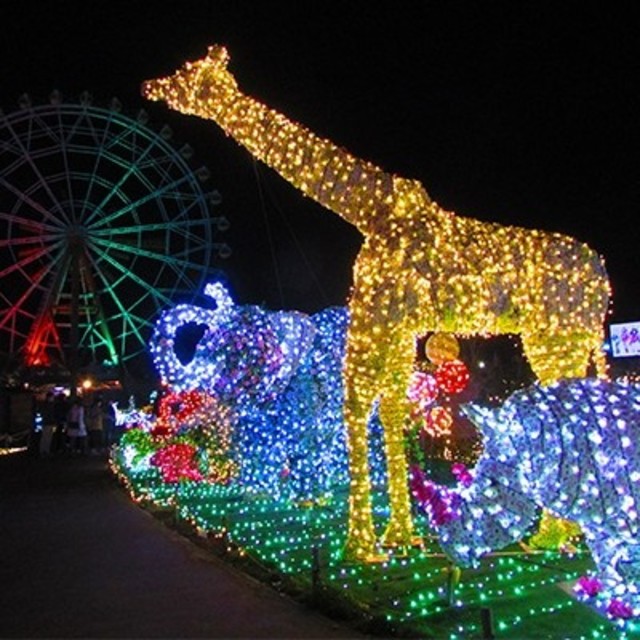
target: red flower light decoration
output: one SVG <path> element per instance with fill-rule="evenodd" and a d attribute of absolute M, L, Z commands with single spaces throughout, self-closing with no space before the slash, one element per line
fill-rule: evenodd
<path fill-rule="evenodd" d="M 198 481 L 204 478 L 198 467 L 197 460 L 197 451 L 194 446 L 184 443 L 173 443 L 159 450 L 151 457 L 150 461 L 152 465 L 159 467 L 164 483 L 174 483 L 183 480 L 191 480 Z"/>
<path fill-rule="evenodd" d="M 158 418 L 153 431 L 153 436 L 170 435 L 176 432 L 184 422 L 197 411 L 202 409 L 207 399 L 207 394 L 197 390 L 189 390 L 191 391 L 172 392 L 165 395 L 161 400 L 158 411 Z"/>

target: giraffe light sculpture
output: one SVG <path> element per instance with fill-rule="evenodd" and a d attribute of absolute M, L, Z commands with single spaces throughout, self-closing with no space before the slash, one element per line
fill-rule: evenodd
<path fill-rule="evenodd" d="M 355 263 L 349 305 L 350 319 L 344 365 L 344 415 L 348 438 L 350 479 L 349 524 L 344 559 L 355 561 L 375 559 L 379 555 L 371 505 L 371 484 L 367 460 L 367 418 L 376 399 L 384 427 L 388 474 L 390 517 L 381 542 L 389 546 L 405 546 L 415 543 L 403 434 L 408 407 L 406 393 L 412 371 L 416 337 L 431 331 L 446 331 L 462 335 L 518 334 L 533 371 L 542 382 L 585 375 L 591 361 L 604 376 L 606 367 L 601 348 L 610 287 L 602 259 L 585 244 L 564 235 L 489 223 L 447 212 L 431 199 L 419 181 L 390 174 L 321 137 L 240 91 L 228 67 L 229 56 L 225 47 L 213 45 L 202 60 L 186 63 L 171 76 L 143 82 L 142 93 L 149 100 L 164 101 L 169 107 L 183 113 L 213 120 L 229 135 L 302 192 L 355 226 L 365 239 Z"/>

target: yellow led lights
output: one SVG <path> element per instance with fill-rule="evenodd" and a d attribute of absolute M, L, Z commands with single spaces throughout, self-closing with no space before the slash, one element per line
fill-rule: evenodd
<path fill-rule="evenodd" d="M 533 370 L 544 384 L 564 377 L 585 376 L 591 357 L 602 377 L 607 370 L 601 348 L 609 296 L 609 284 L 602 259 L 586 245 L 559 234 L 488 223 L 449 213 L 433 202 L 419 181 L 398 177 L 360 159 L 241 92 L 227 66 L 229 56 L 223 46 L 211 46 L 205 59 L 187 63 L 172 76 L 143 83 L 143 95 L 152 100 L 162 100 L 175 110 L 215 121 L 223 130 L 306 195 L 353 224 L 365 238 L 354 268 L 354 283 L 349 302 L 350 319 L 344 368 L 345 402 L 344 411 L 350 454 L 350 523 L 344 558 L 348 560 L 367 560 L 376 557 L 377 541 L 371 507 L 371 485 L 368 466 L 367 421 L 372 403 L 379 397 L 389 475 L 390 521 L 383 538 L 384 544 L 404 546 L 414 543 L 403 434 L 408 409 L 406 395 L 412 371 L 416 336 L 431 332 L 448 332 L 463 336 L 475 335 L 518 334 Z"/>

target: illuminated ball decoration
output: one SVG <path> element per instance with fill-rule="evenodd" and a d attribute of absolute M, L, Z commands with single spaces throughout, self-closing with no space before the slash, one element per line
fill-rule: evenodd
<path fill-rule="evenodd" d="M 196 390 L 172 392 L 166 394 L 161 398 L 153 431 L 154 434 L 175 434 L 185 422 L 189 420 L 193 413 L 199 410 L 206 401 L 206 394 Z"/>
<path fill-rule="evenodd" d="M 444 362 L 439 365 L 434 374 L 435 379 L 438 387 L 444 393 L 450 395 L 458 394 L 466 388 L 469 382 L 470 376 L 469 371 L 465 363 L 457 359 L 455 360 L 449 360 Z"/>
<path fill-rule="evenodd" d="M 546 386 L 537 384 L 513 394 L 497 409 L 466 405 L 465 410 L 484 436 L 484 451 L 470 475 L 471 483 L 459 483 L 455 489 L 440 487 L 428 481 L 419 469 L 412 470 L 412 492 L 437 527 L 441 546 L 453 562 L 461 566 L 474 566 L 482 555 L 524 538 L 542 507 L 580 526 L 598 571 L 597 580 L 604 586 L 597 597 L 606 610 L 640 612 L 640 514 L 640 385 L 596 379 L 568 379 Z M 626 607 L 610 606 L 614 600 L 623 603 Z"/>
<path fill-rule="evenodd" d="M 436 365 L 441 365 L 441 364 L 458 358 L 460 351 L 460 346 L 456 337 L 452 334 L 448 333 L 439 332 L 431 335 L 427 340 L 425 344 L 425 354 L 430 362 Z"/>
<path fill-rule="evenodd" d="M 350 319 L 344 363 L 344 417 L 349 444 L 350 516 L 345 557 L 354 561 L 376 559 L 378 536 L 374 524 L 367 430 L 372 405 L 379 397 L 388 473 L 389 521 L 381 541 L 390 546 L 410 546 L 415 539 L 407 481 L 408 467 L 403 437 L 407 406 L 406 389 L 410 380 L 416 337 L 430 331 L 470 335 L 515 334 L 521 336 L 523 348 L 535 374 L 544 384 L 565 377 L 584 376 L 592 356 L 600 376 L 606 375 L 606 360 L 602 348 L 610 288 L 602 258 L 582 243 L 568 236 L 490 223 L 449 213 L 434 202 L 420 182 L 384 171 L 243 93 L 228 68 L 229 54 L 223 46 L 210 46 L 204 59 L 186 63 L 171 76 L 144 82 L 141 93 L 150 100 L 164 100 L 171 109 L 215 121 L 223 130 L 307 196 L 341 216 L 364 236 L 356 262 L 349 308 Z"/>
<path fill-rule="evenodd" d="M 440 437 L 450 435 L 453 422 L 453 417 L 450 410 L 446 407 L 440 406 L 435 406 L 428 410 L 425 421 L 424 430 L 427 434 L 433 437 Z"/>
<path fill-rule="evenodd" d="M 423 412 L 436 401 L 439 391 L 438 383 L 435 377 L 431 374 L 420 371 L 415 371 L 412 375 L 410 385 L 407 392 L 408 399 L 418 407 Z"/>

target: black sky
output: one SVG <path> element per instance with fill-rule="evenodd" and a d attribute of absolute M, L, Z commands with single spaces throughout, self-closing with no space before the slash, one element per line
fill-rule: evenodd
<path fill-rule="evenodd" d="M 76 1 L 6 0 L 0 5 L 0 106 L 9 113 L 23 92 L 31 94 L 34 103 L 45 102 L 54 88 L 72 100 L 88 89 L 98 105 L 118 96 L 129 114 L 146 108 L 153 128 L 169 122 L 179 139 L 194 146 L 198 161 L 208 166 L 224 200 L 222 208 L 233 224 L 226 236 L 235 253 L 224 265 L 237 301 L 312 311 L 347 300 L 352 262 L 360 242 L 356 232 L 331 213 L 304 199 L 272 172 L 254 164 L 247 153 L 221 134 L 215 125 L 170 112 L 163 106 L 140 98 L 141 81 L 173 72 L 184 60 L 202 58 L 209 44 L 225 44 L 231 53 L 231 69 L 246 92 L 390 172 L 419 179 L 442 207 L 485 220 L 568 233 L 586 242 L 604 256 L 613 286 L 612 320 L 640 320 L 640 178 L 638 174 L 640 133 L 640 13 L 635 2 L 472 0 L 467 1 L 329 0 L 319 1 L 109 0 Z"/>

